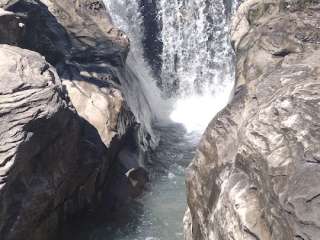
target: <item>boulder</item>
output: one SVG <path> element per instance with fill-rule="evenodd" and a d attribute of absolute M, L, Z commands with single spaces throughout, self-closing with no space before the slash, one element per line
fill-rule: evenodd
<path fill-rule="evenodd" d="M 130 182 L 125 172 L 121 172 L 121 164 L 118 155 L 121 150 L 129 146 L 135 158 L 129 160 L 137 163 L 136 169 L 142 169 L 144 154 L 155 143 L 150 126 L 149 119 L 141 117 L 150 110 L 144 98 L 140 105 L 145 107 L 140 112 L 131 108 L 120 79 L 126 77 L 126 68 L 125 63 L 130 45 L 129 40 L 123 32 L 113 26 L 102 1 L 89 1 L 85 0 L 69 1 L 0 0 L 0 45 L 0 76 L 0 139 L 1 143 L 0 160 L 0 239 L 7 240 L 29 239 L 33 240 L 60 239 L 66 222 L 71 223 L 75 216 L 82 216 L 108 209 L 102 213 L 110 215 L 115 203 L 121 202 L 126 204 L 127 200 L 135 196 L 137 191 L 132 191 L 130 183 L 117 189 L 125 199 L 119 199 L 115 202 L 111 199 L 118 179 L 125 179 Z M 142 190 L 145 181 L 137 186 Z"/>
<path fill-rule="evenodd" d="M 77 1 L 73 2 L 65 1 L 39 1 L 20 0 L 5 2 L 1 6 L 25 22 L 23 35 L 16 34 L 18 39 L 16 45 L 41 53 L 48 61 L 56 67 L 59 75 L 67 89 L 71 101 L 79 114 L 96 128 L 101 136 L 106 146 L 109 146 L 111 141 L 118 133 L 122 135 L 134 120 L 121 91 L 121 85 L 117 76 L 117 68 L 121 68 L 125 65 L 126 56 L 129 50 L 129 40 L 125 34 L 111 25 L 103 4 L 98 1 Z M 126 112 L 128 122 L 125 129 L 118 129 L 118 120 L 122 112 Z"/>
<path fill-rule="evenodd" d="M 53 224 L 58 222 L 58 215 L 52 213 L 66 200 L 69 194 L 81 183 L 80 179 L 75 178 L 76 170 L 84 163 L 79 163 L 79 146 L 81 138 L 81 131 L 79 118 L 68 100 L 59 77 L 53 67 L 49 64 L 37 53 L 6 45 L 0 45 L 0 150 L 0 239 L 35 239 L 37 228 L 46 219 Z M 48 227 L 48 236 L 52 233 Z"/>
<path fill-rule="evenodd" d="M 186 240 L 233 239 L 239 240 L 258 239 L 263 240 L 320 239 L 320 167 L 319 163 L 320 149 L 319 115 L 320 97 L 320 77 L 319 24 L 320 20 L 319 3 L 315 1 L 261 0 L 247 0 L 240 7 L 234 19 L 232 30 L 232 42 L 237 56 L 236 67 L 237 83 L 234 97 L 230 104 L 214 118 L 208 127 L 202 139 L 195 158 L 187 170 L 187 184 L 188 206 L 184 221 Z"/>
<path fill-rule="evenodd" d="M 129 200 L 137 195 L 137 191 L 142 189 L 146 181 L 140 182 L 132 187 L 129 179 L 135 179 L 135 175 L 129 177 L 118 167 L 122 164 L 117 156 L 120 150 L 130 143 L 133 152 L 137 150 L 136 136 L 132 133 L 136 130 L 127 125 L 123 119 L 129 119 L 124 109 L 119 109 L 119 113 L 111 107 L 106 114 L 119 114 L 118 118 L 109 124 L 119 124 L 128 130 L 110 140 L 104 139 L 105 133 L 99 132 L 95 125 L 78 115 L 70 100 L 67 92 L 54 68 L 38 53 L 7 45 L 0 45 L 0 144 L 0 239 L 7 240 L 13 240 L 28 239 L 32 240 L 57 239 L 63 235 L 65 224 L 75 216 L 87 216 L 87 213 L 107 209 L 104 213 L 111 215 L 115 205 L 120 207 L 119 202 L 127 204 Z M 129 161 L 135 161 L 135 168 L 140 168 L 137 151 Z M 119 178 L 128 180 L 128 184 L 121 186 L 114 186 Z M 117 202 L 111 201 L 115 191 L 122 193 L 116 198 Z"/>

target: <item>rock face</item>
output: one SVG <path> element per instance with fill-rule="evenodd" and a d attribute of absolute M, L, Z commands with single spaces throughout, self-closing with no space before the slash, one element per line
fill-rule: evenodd
<path fill-rule="evenodd" d="M 80 121 L 75 111 L 70 108 L 60 80 L 56 72 L 39 54 L 6 45 L 0 45 L 0 52 L 1 86 L 0 90 L 1 120 L 0 128 L 1 133 L 0 176 L 0 233 L 1 239 L 21 239 L 28 238 L 32 239 L 31 234 L 46 218 L 53 223 L 57 220 L 58 216 L 51 214 L 67 197 L 84 179 L 73 179 L 79 175 L 78 171 L 85 162 L 79 162 L 79 151 L 81 136 Z"/>
<path fill-rule="evenodd" d="M 28 239 L 33 240 L 60 239 L 64 224 L 74 217 L 105 207 L 105 213 L 126 203 L 127 199 L 134 197 L 142 191 L 148 175 L 143 167 L 144 152 L 155 144 L 148 118 L 143 122 L 143 114 L 137 109 L 131 109 L 126 99 L 120 77 L 125 77 L 125 63 L 130 44 L 126 35 L 112 25 L 102 2 L 85 0 L 69 1 L 0 0 L 0 149 L 0 240 L 13 240 Z M 139 102 L 144 108 L 145 113 L 149 111 L 147 102 Z M 114 186 L 118 181 L 124 184 Z"/>
<path fill-rule="evenodd" d="M 235 17 L 232 32 L 232 40 L 237 56 L 237 86 L 235 96 L 231 102 L 209 125 L 203 137 L 196 156 L 187 173 L 188 208 L 184 221 L 186 239 L 191 240 L 227 240 L 236 239 L 287 240 L 296 239 L 315 240 L 320 239 L 320 133 L 319 129 L 320 117 L 320 53 L 319 49 L 320 39 L 320 5 L 318 1 L 248 0 L 242 4 Z"/>
<path fill-rule="evenodd" d="M 20 17 L 11 12 L 7 11 L 4 10 L 0 8 L 0 44 L 4 44 L 3 43 L 15 45 L 19 44 L 24 33 L 24 25 Z"/>
<path fill-rule="evenodd" d="M 46 57 L 47 61 L 56 67 L 57 71 L 68 91 L 72 102 L 81 116 L 90 122 L 97 128 L 103 139 L 105 144 L 109 145 L 113 136 L 117 134 L 116 123 L 119 112 L 126 112 L 127 104 L 122 93 L 121 78 L 125 69 L 125 63 L 130 44 L 129 40 L 125 34 L 112 25 L 102 2 L 80 0 L 72 2 L 68 1 L 42 1 L 21 0 L 17 1 L 0 1 L 0 7 L 12 12 L 19 18 L 24 27 L 23 33 L 16 45 L 38 52 Z M 142 102 L 146 107 L 144 111 L 149 111 L 147 102 Z M 135 116 L 139 115 L 138 111 L 134 112 Z M 129 115 L 126 120 L 131 120 Z M 144 124 L 141 119 L 142 129 Z"/>

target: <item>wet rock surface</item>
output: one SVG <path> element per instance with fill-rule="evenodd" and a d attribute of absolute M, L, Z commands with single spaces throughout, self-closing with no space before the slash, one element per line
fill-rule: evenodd
<path fill-rule="evenodd" d="M 320 56 L 318 38 L 320 16 L 318 1 L 271 1 L 249 0 L 241 5 L 235 17 L 232 32 L 232 40 L 237 56 L 237 83 L 235 95 L 228 107 L 218 114 L 208 127 L 203 137 L 193 163 L 189 167 L 187 175 L 188 209 L 184 218 L 185 238 L 189 240 L 211 239 L 259 239 L 264 240 L 271 239 L 278 240 L 301 239 L 315 240 L 320 238 L 319 200 L 320 186 L 319 143 L 320 139 L 319 126 L 320 83 L 319 85 Z"/>

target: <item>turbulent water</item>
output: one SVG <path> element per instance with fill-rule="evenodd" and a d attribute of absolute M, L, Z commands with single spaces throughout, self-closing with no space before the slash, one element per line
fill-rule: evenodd
<path fill-rule="evenodd" d="M 165 90 L 176 95 L 176 101 L 174 110 L 171 114 L 171 119 L 184 124 L 188 130 L 203 130 L 215 114 L 225 106 L 228 101 L 233 85 L 234 74 L 233 67 L 233 55 L 230 46 L 228 34 L 228 13 L 232 10 L 226 5 L 226 1 L 184 0 L 161 0 L 159 3 L 159 15 L 163 26 L 161 34 L 161 39 L 163 44 L 161 77 Z"/>
<path fill-rule="evenodd" d="M 129 75 L 124 78 L 122 84 L 127 85 L 122 89 L 127 92 L 128 103 L 131 104 L 135 103 L 139 105 L 139 101 L 135 100 L 143 95 L 149 104 L 154 117 L 158 119 L 163 119 L 168 114 L 169 108 L 169 104 L 161 97 L 161 93 L 156 84 L 152 70 L 148 63 L 145 59 L 144 54 L 143 40 L 144 36 L 143 22 L 143 18 L 141 14 L 138 1 L 132 0 L 105 0 L 104 2 L 110 14 L 115 25 L 125 32 L 130 37 L 130 51 L 126 62 L 127 74 Z M 131 106 L 133 109 L 139 107 L 139 106 Z M 138 83 L 135 87 L 133 83 Z M 142 121 L 145 119 L 138 119 Z"/>
<path fill-rule="evenodd" d="M 228 18 L 235 6 L 234 0 L 218 0 L 214 1 L 200 0 L 105 0 L 106 7 L 116 25 L 127 33 L 131 41 L 131 48 L 127 61 L 127 76 L 123 76 L 122 83 L 130 107 L 141 113 L 137 119 L 143 122 L 148 118 L 158 123 L 156 128 L 161 138 L 159 146 L 151 155 L 151 162 L 148 166 L 151 173 L 151 181 L 148 191 L 140 198 L 133 202 L 128 215 L 122 218 L 121 225 L 117 222 L 109 223 L 89 224 L 79 232 L 77 239 L 103 240 L 107 239 L 118 240 L 183 240 L 182 225 L 182 220 L 186 205 L 184 178 L 185 169 L 192 159 L 201 134 L 208 123 L 227 103 L 233 87 L 233 57 L 228 37 Z M 145 116 L 142 111 L 146 107 L 151 108 L 153 116 Z M 139 98 L 147 99 L 149 106 L 141 106 Z"/>
<path fill-rule="evenodd" d="M 115 24 L 125 31 L 131 40 L 131 51 L 126 65 L 138 75 L 145 94 L 156 116 L 162 120 L 168 118 L 176 122 L 182 123 L 189 131 L 202 131 L 215 114 L 225 106 L 228 101 L 233 88 L 233 57 L 228 37 L 228 16 L 234 7 L 233 1 L 223 0 L 214 1 L 198 0 L 161 0 L 157 1 L 147 0 L 109 0 L 105 2 Z M 158 71 L 150 67 L 150 50 L 154 44 L 161 44 L 161 53 L 157 47 L 151 60 L 160 59 Z M 160 72 L 160 79 L 156 87 L 155 72 Z M 148 24 L 152 24 L 154 31 L 144 28 Z M 145 58 L 145 49 L 148 49 L 149 60 Z M 150 16 L 150 12 L 157 12 L 156 16 Z M 153 27 L 157 21 L 160 29 Z M 145 43 L 146 35 L 148 41 Z M 149 20 L 154 17 L 154 21 Z"/>
<path fill-rule="evenodd" d="M 198 94 L 209 93 L 213 94 L 224 90 L 225 85 L 229 84 L 232 78 L 231 62 L 232 60 L 228 38 L 228 28 L 226 23 L 227 19 L 224 17 L 226 9 L 222 1 L 200 1 L 188 0 L 184 1 L 178 0 L 159 0 L 159 13 L 163 26 L 161 37 L 163 44 L 163 49 L 162 58 L 163 62 L 162 69 L 162 75 L 163 83 L 166 87 L 167 91 L 173 92 L 176 85 L 178 89 L 177 93 L 182 97 L 189 95 Z"/>

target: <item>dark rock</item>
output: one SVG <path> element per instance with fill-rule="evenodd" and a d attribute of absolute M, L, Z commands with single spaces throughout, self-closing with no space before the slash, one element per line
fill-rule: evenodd
<path fill-rule="evenodd" d="M 37 230 L 40 225 L 47 220 L 52 223 L 52 231 L 47 231 L 48 236 L 55 230 L 54 225 L 57 225 L 59 218 L 58 214 L 54 212 L 84 179 L 74 178 L 77 170 L 81 165 L 79 161 L 79 145 L 81 137 L 81 132 L 79 119 L 75 111 L 70 107 L 60 80 L 56 72 L 40 55 L 30 51 L 4 45 L 0 45 L 1 72 L 0 99 L 0 137 L 1 144 L 0 163 L 0 239 L 37 239 Z"/>
<path fill-rule="evenodd" d="M 80 63 L 101 62 L 108 63 L 118 66 L 122 66 L 125 62 L 126 56 L 129 50 L 129 40 L 124 33 L 112 26 L 101 1 L 90 1 L 80 0 L 72 2 L 68 1 L 50 1 L 18 0 L 16 1 L 0 1 L 0 7 L 12 12 L 24 19 L 25 23 L 25 33 L 20 41 L 19 46 L 36 51 L 45 56 L 50 63 L 54 65 L 63 62 L 68 62 L 73 60 Z M 99 9 L 95 7 L 98 3 Z"/>
<path fill-rule="evenodd" d="M 0 9 L 0 44 L 4 44 L 4 43 L 13 45 L 17 45 L 21 43 L 21 39 L 23 39 L 25 28 L 25 24 L 24 20 L 20 17 L 11 12 L 6 11 L 2 9 Z"/>
<path fill-rule="evenodd" d="M 132 197 L 136 197 L 142 194 L 145 187 L 148 181 L 148 172 L 142 167 L 136 167 L 138 168 L 130 169 L 126 174 L 130 182 L 131 190 L 131 195 Z"/>
<path fill-rule="evenodd" d="M 130 45 L 130 41 L 125 33 L 113 26 L 102 1 L 89 0 L 63 1 L 46 1 L 22 0 L 10 1 L 2 0 L 0 4 L 6 10 L 14 12 L 16 16 L 21 16 L 26 23 L 24 36 L 18 42 L 18 46 L 39 52 L 54 66 L 67 89 L 72 102 L 79 114 L 98 129 L 106 145 L 110 143 L 113 136 L 126 132 L 126 127 L 134 122 L 134 116 L 140 124 L 141 135 L 148 136 L 153 136 L 150 120 L 145 115 L 152 112 L 144 96 L 139 96 L 137 105 L 143 105 L 145 109 L 135 109 L 127 101 L 131 100 L 125 88 L 129 88 L 134 83 L 128 83 L 126 60 Z M 156 143 L 153 137 L 146 141 L 141 138 L 141 142 L 145 142 L 145 148 Z M 117 123 L 118 115 L 123 112 L 127 112 L 120 115 L 130 122 L 123 124 Z M 140 91 L 139 95 L 144 95 Z M 125 129 L 120 129 L 121 125 Z"/>

